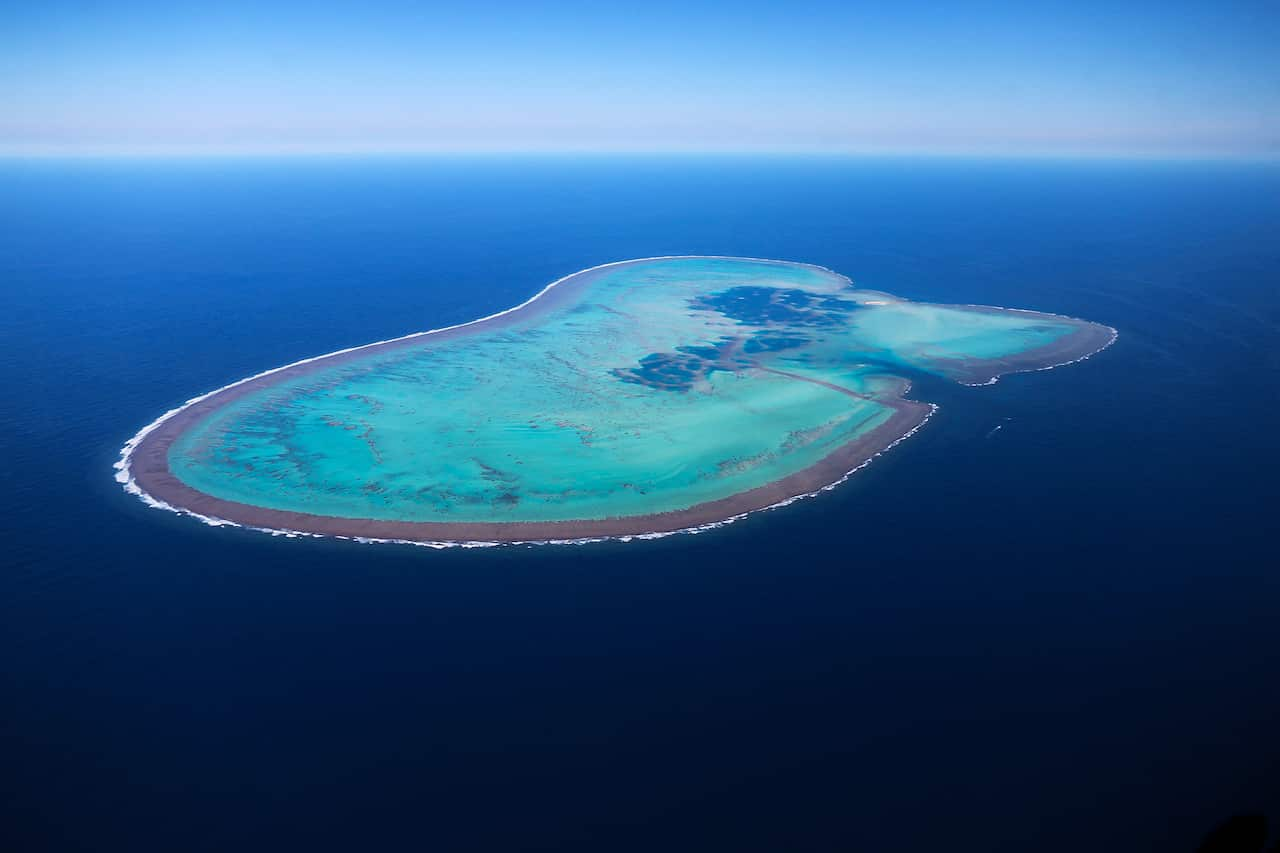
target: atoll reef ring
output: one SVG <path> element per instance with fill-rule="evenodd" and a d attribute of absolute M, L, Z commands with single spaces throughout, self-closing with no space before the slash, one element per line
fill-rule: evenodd
<path fill-rule="evenodd" d="M 921 427 L 934 407 L 908 398 L 906 375 L 922 371 L 968 384 L 984 384 L 1008 372 L 1043 369 L 1083 359 L 1107 346 L 1117 333 L 1106 326 L 1067 317 L 1003 308 L 922 304 L 855 287 L 845 276 L 811 264 L 691 255 L 610 263 L 567 276 L 518 307 L 478 321 L 315 357 L 248 378 L 197 398 L 153 421 L 124 446 L 116 478 L 150 504 L 221 523 L 279 532 L 433 544 L 562 541 L 652 535 L 707 528 L 826 489 Z"/>

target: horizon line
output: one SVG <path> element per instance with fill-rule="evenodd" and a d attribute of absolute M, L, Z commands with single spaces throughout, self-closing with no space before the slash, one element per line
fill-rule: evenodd
<path fill-rule="evenodd" d="M 1214 150 L 1182 151 L 1139 149 L 1098 150 L 1094 149 L 1052 148 L 1013 150 L 1005 148 L 839 147 L 795 146 L 768 148 L 698 147 L 629 147 L 607 148 L 543 147 L 319 146 L 209 146 L 181 145 L 133 146 L 66 146 L 0 145 L 0 161 L 106 160 L 232 160 L 275 159 L 287 160 L 387 158 L 602 157 L 644 156 L 653 157 L 757 157 L 859 159 L 933 159 L 1147 161 L 1159 162 L 1212 161 L 1280 163 L 1280 150 Z"/>

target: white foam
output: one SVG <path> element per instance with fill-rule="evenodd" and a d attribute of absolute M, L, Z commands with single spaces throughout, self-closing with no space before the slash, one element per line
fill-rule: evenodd
<path fill-rule="evenodd" d="M 612 267 L 651 261 L 685 259 L 742 260 L 807 267 L 837 276 L 853 286 L 851 278 L 828 268 L 814 264 L 761 258 L 725 256 L 670 255 L 624 260 L 597 265 L 557 279 L 517 306 L 471 321 L 383 340 L 303 359 L 249 376 L 188 400 L 183 404 L 166 412 L 144 427 L 125 443 L 114 466 L 116 481 L 148 506 L 193 518 L 212 527 L 234 527 L 289 538 L 333 538 L 365 544 L 403 544 L 435 549 L 454 548 L 481 548 L 505 545 L 578 545 L 610 541 L 630 542 L 660 539 L 679 534 L 699 534 L 724 527 L 755 513 L 778 509 L 835 489 L 877 458 L 916 434 L 938 410 L 937 404 L 928 403 L 929 411 L 918 424 L 831 483 L 813 491 L 793 496 L 761 508 L 741 513 L 721 520 L 674 530 L 622 535 L 558 539 L 535 539 L 515 541 L 428 541 L 350 536 L 254 526 L 206 515 L 167 503 L 145 492 L 138 484 L 132 472 L 132 455 L 144 438 L 166 421 L 186 409 L 228 389 L 298 366 L 381 345 L 414 339 L 483 323 L 524 309 L 564 282 L 581 275 Z M 1045 370 L 1084 360 L 1111 345 L 1119 334 L 1112 328 L 1112 339 L 1097 351 L 1071 361 L 1032 370 Z M 901 394 L 906 394 L 912 386 L 907 382 Z M 994 384 L 996 377 L 986 382 L 972 385 Z"/>

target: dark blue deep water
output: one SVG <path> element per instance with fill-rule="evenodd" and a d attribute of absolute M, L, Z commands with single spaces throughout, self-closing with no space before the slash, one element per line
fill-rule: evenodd
<path fill-rule="evenodd" d="M 909 160 L 496 159 L 10 163 L 0 167 L 0 762 L 1 849 L 20 851 L 428 850 L 435 851 L 1190 851 L 1217 820 L 1250 809 L 1280 819 L 1280 577 L 1275 545 L 1280 429 L 1280 167 L 1220 164 L 916 161 Z M 927 429 L 833 493 L 708 534 L 646 543 L 446 551 L 277 539 L 148 510 L 111 480 L 118 447 L 143 424 L 192 395 L 297 358 L 476 317 L 516 304 L 554 278 L 607 260 L 675 253 L 747 255 L 816 262 L 911 299 L 1005 304 L 1082 316 L 1120 328 L 1118 344 L 1086 363 L 971 390 L 925 382 L 916 390 L 944 407 Z"/>

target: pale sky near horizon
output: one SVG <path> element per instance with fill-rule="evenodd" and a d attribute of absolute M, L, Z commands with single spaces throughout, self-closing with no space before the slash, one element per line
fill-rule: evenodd
<path fill-rule="evenodd" d="M 653 2 L 634 4 L 476 0 L 464 4 L 283 2 L 202 4 L 51 1 L 5 4 L 0 21 L 0 153 L 458 151 L 777 151 L 1198 156 L 1277 156 L 1280 144 L 1280 2 L 1026 3 Z"/>

